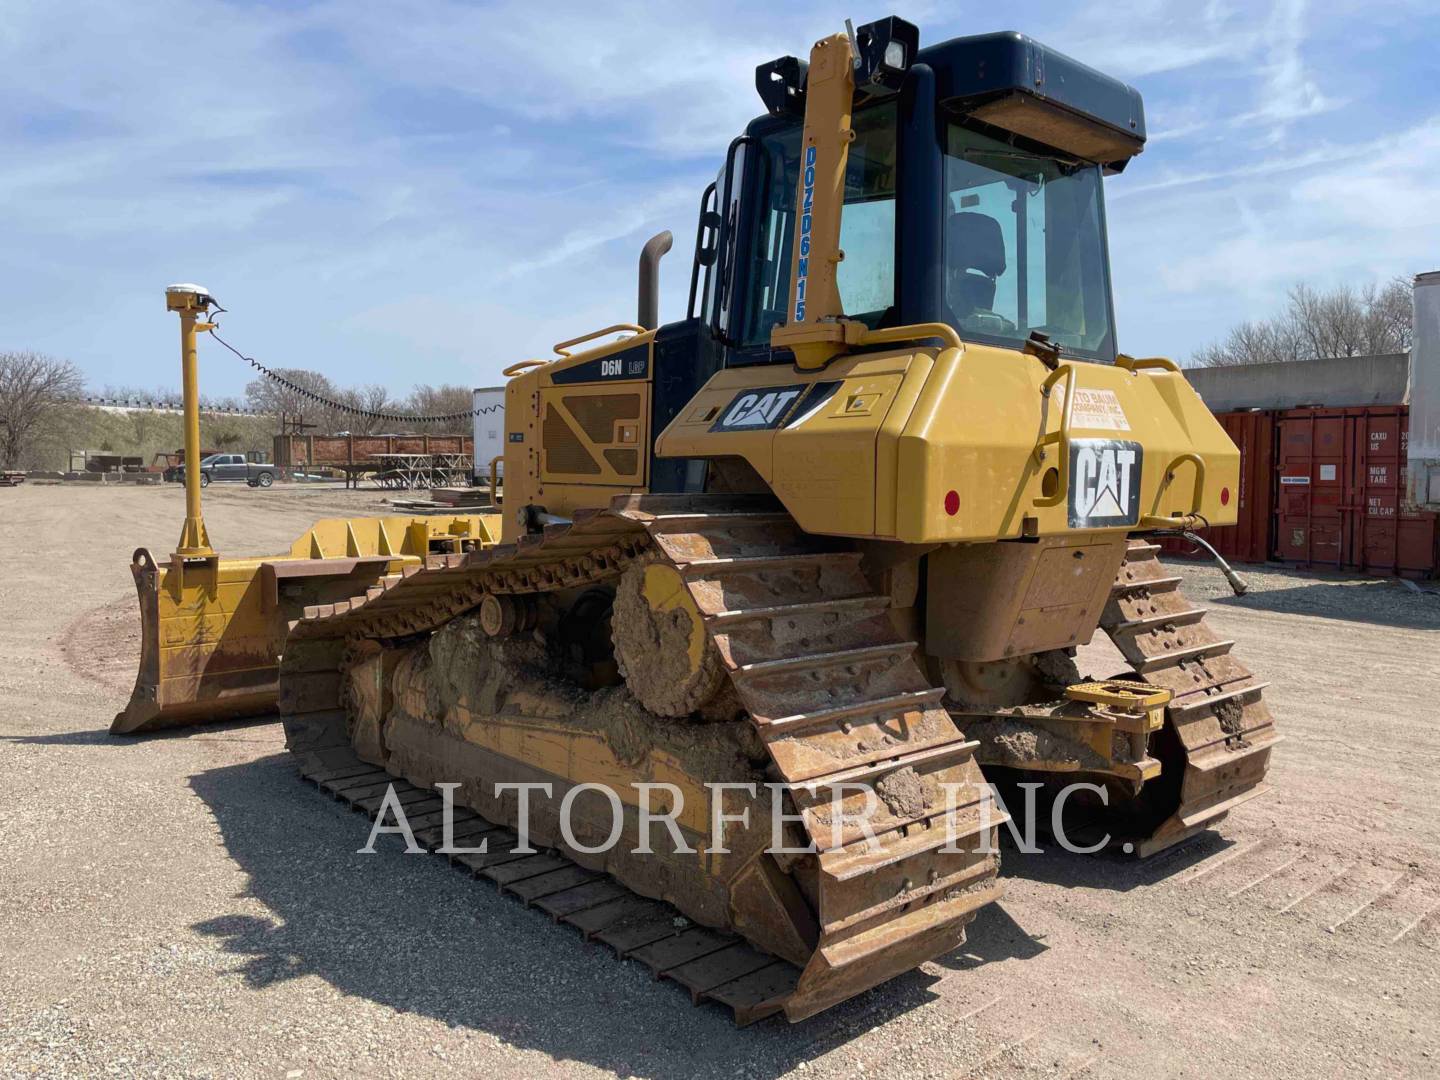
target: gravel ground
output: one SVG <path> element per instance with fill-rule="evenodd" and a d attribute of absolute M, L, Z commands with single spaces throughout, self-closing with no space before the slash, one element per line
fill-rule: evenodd
<path fill-rule="evenodd" d="M 0 492 L 0 534 L 12 566 L 0 588 L 0 1064 L 4 1075 L 297 1076 L 432 1074 L 507 1076 L 773 1077 L 787 1074 L 1022 1077 L 1436 1075 L 1440 1046 L 1440 851 L 1436 851 L 1440 600 L 1391 583 L 1242 567 L 1253 593 L 1236 600 L 1212 568 L 1180 563 L 1190 593 L 1211 608 L 1211 622 L 1262 677 L 1287 740 L 1275 753 L 1272 795 L 1248 803 L 1202 839 L 1149 861 L 1006 853 L 1007 899 L 984 910 L 963 949 L 799 1026 L 773 1020 L 739 1031 L 719 1008 L 692 1008 L 687 996 L 428 856 L 405 856 L 397 843 L 360 857 L 366 823 L 294 778 L 277 724 L 229 725 L 142 739 L 112 739 L 104 730 L 129 693 L 135 646 L 128 554 L 139 543 L 163 553 L 173 545 L 182 512 L 180 490 L 28 486 Z M 384 512 L 378 494 L 325 488 L 215 488 L 206 491 L 207 520 L 216 545 L 231 555 L 281 549 L 316 516 Z M 1111 674 L 1113 657 L 1097 644 L 1081 657 L 1095 673 Z"/>
<path fill-rule="evenodd" d="M 1250 589 L 1244 597 L 1236 597 L 1222 573 L 1209 564 L 1176 559 L 1171 562 L 1186 579 L 1183 587 L 1189 596 L 1206 604 L 1218 602 L 1233 608 L 1440 631 L 1440 586 L 1433 582 L 1411 583 L 1395 578 L 1356 577 L 1324 572 L 1308 572 L 1268 566 L 1232 566 Z"/>

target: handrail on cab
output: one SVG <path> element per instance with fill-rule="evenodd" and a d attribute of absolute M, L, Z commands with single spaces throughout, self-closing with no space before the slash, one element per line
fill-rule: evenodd
<path fill-rule="evenodd" d="M 1070 454 L 1070 434 L 1075 384 L 1075 363 L 1062 362 L 1047 375 L 1040 388 L 1042 398 L 1041 433 L 1033 451 L 1037 465 L 1043 465 L 1046 459 L 1045 447 L 1052 443 L 1056 444 L 1059 463 L 1057 470 L 1058 481 L 1055 493 L 1049 496 L 1042 495 L 1033 500 L 1036 507 L 1050 507 L 1064 503 L 1068 494 L 1068 465 Z M 1047 432 L 1049 407 L 1054 387 L 1062 378 L 1066 381 L 1059 427 L 1055 432 Z"/>
<path fill-rule="evenodd" d="M 523 371 L 534 367 L 543 366 L 551 361 L 530 359 L 520 361 L 505 368 L 502 372 L 502 376 L 508 378 L 514 377 Z"/>
<path fill-rule="evenodd" d="M 1115 366 L 1133 372 L 1149 369 L 1156 369 L 1183 374 L 1181 368 L 1173 361 L 1167 358 L 1156 357 L 1137 359 L 1124 354 L 1120 354 L 1116 356 Z"/>
<path fill-rule="evenodd" d="M 948 324 L 932 322 L 869 330 L 868 328 L 863 331 L 861 344 L 865 345 L 907 342 L 933 337 L 941 339 L 947 347 L 959 349 L 963 347 L 957 332 Z"/>
<path fill-rule="evenodd" d="M 1160 499 L 1169 483 L 1174 479 L 1176 468 L 1188 462 L 1195 466 L 1195 480 L 1191 508 L 1187 514 L 1180 517 L 1167 517 L 1152 513 L 1141 518 L 1139 524 L 1143 527 L 1172 528 L 1204 520 L 1200 516 L 1205 488 L 1206 465 L 1202 456 L 1190 450 L 1179 455 L 1168 464 L 1163 474 L 1163 479 L 1156 493 L 1154 506 L 1158 507 Z"/>
<path fill-rule="evenodd" d="M 580 336 L 576 338 L 558 343 L 554 346 L 554 351 L 562 358 L 571 356 L 569 349 L 578 344 L 614 333 L 630 331 L 635 334 L 643 334 L 648 332 L 646 328 L 632 323 L 619 323 Z"/>

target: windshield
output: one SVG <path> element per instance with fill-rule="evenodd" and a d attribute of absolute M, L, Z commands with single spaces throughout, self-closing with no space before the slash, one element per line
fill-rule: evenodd
<path fill-rule="evenodd" d="M 949 319 L 963 337 L 1010 345 L 1021 343 L 1036 330 L 1067 351 L 1110 361 L 1115 356 L 1101 198 L 1100 167 L 1028 152 L 952 122 L 947 125 L 945 168 L 945 298 Z"/>
<path fill-rule="evenodd" d="M 856 134 L 847 156 L 845 203 L 842 217 L 840 245 L 845 255 L 837 270 L 837 282 L 845 314 L 875 328 L 895 304 L 895 275 L 896 106 L 892 100 L 857 110 L 851 122 Z M 753 271 L 749 276 L 739 336 L 742 345 L 768 344 L 772 330 L 786 322 L 790 283 L 801 127 L 799 122 L 763 138 L 760 173 L 762 211 L 757 217 L 753 242 Z"/>

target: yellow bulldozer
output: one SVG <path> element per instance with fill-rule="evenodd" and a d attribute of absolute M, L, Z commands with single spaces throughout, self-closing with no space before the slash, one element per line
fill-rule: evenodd
<path fill-rule="evenodd" d="M 1156 533 L 1233 522 L 1239 453 L 1172 362 L 1117 351 L 1101 177 L 1122 170 L 1146 141 L 1138 92 L 1017 33 L 986 34 L 921 47 L 915 26 L 890 17 L 816 41 L 808 56 L 761 64 L 755 80 L 766 111 L 735 139 L 701 198 L 686 318 L 660 325 L 656 282 L 667 233 L 643 252 L 638 320 L 590 333 L 506 370 L 504 480 L 494 511 L 453 517 L 322 521 L 277 558 L 225 559 L 211 549 L 192 476 L 181 543 L 167 564 L 135 554 L 145 642 L 135 694 L 116 732 L 278 711 L 303 776 L 369 812 L 402 810 L 421 841 L 746 1020 L 780 1012 L 798 1021 L 956 947 L 979 909 L 999 897 L 996 790 L 1038 791 L 1055 829 L 1069 821 L 1143 856 L 1195 834 L 1261 791 L 1276 734 L 1261 689 L 1157 560 Z M 166 295 L 179 316 L 195 447 L 195 341 L 214 305 L 200 286 L 176 286 Z M 1075 652 L 1105 632 L 1127 667 L 1082 678 Z M 651 844 L 657 821 L 675 842 Z"/>

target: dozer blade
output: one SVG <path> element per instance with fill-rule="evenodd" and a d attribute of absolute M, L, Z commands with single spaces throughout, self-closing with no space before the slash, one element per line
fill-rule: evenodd
<path fill-rule="evenodd" d="M 111 733 L 132 735 L 166 728 L 276 715 L 279 666 L 291 625 L 307 605 L 344 598 L 373 587 L 386 576 L 417 566 L 432 551 L 462 551 L 492 543 L 500 528 L 493 515 L 469 515 L 452 518 L 400 517 L 320 520 L 292 544 L 289 552 L 272 556 L 157 562 L 146 548 L 135 551 L 131 565 L 139 606 L 141 634 L 139 665 L 130 701 L 111 723 Z"/>
<path fill-rule="evenodd" d="M 135 688 L 125 709 L 114 718 L 111 733 L 125 734 L 273 714 L 276 706 L 278 662 L 287 628 L 277 615 L 268 619 L 258 603 L 259 561 L 214 559 L 181 566 L 156 564 L 148 550 L 138 549 L 131 562 L 140 609 L 141 649 Z"/>

